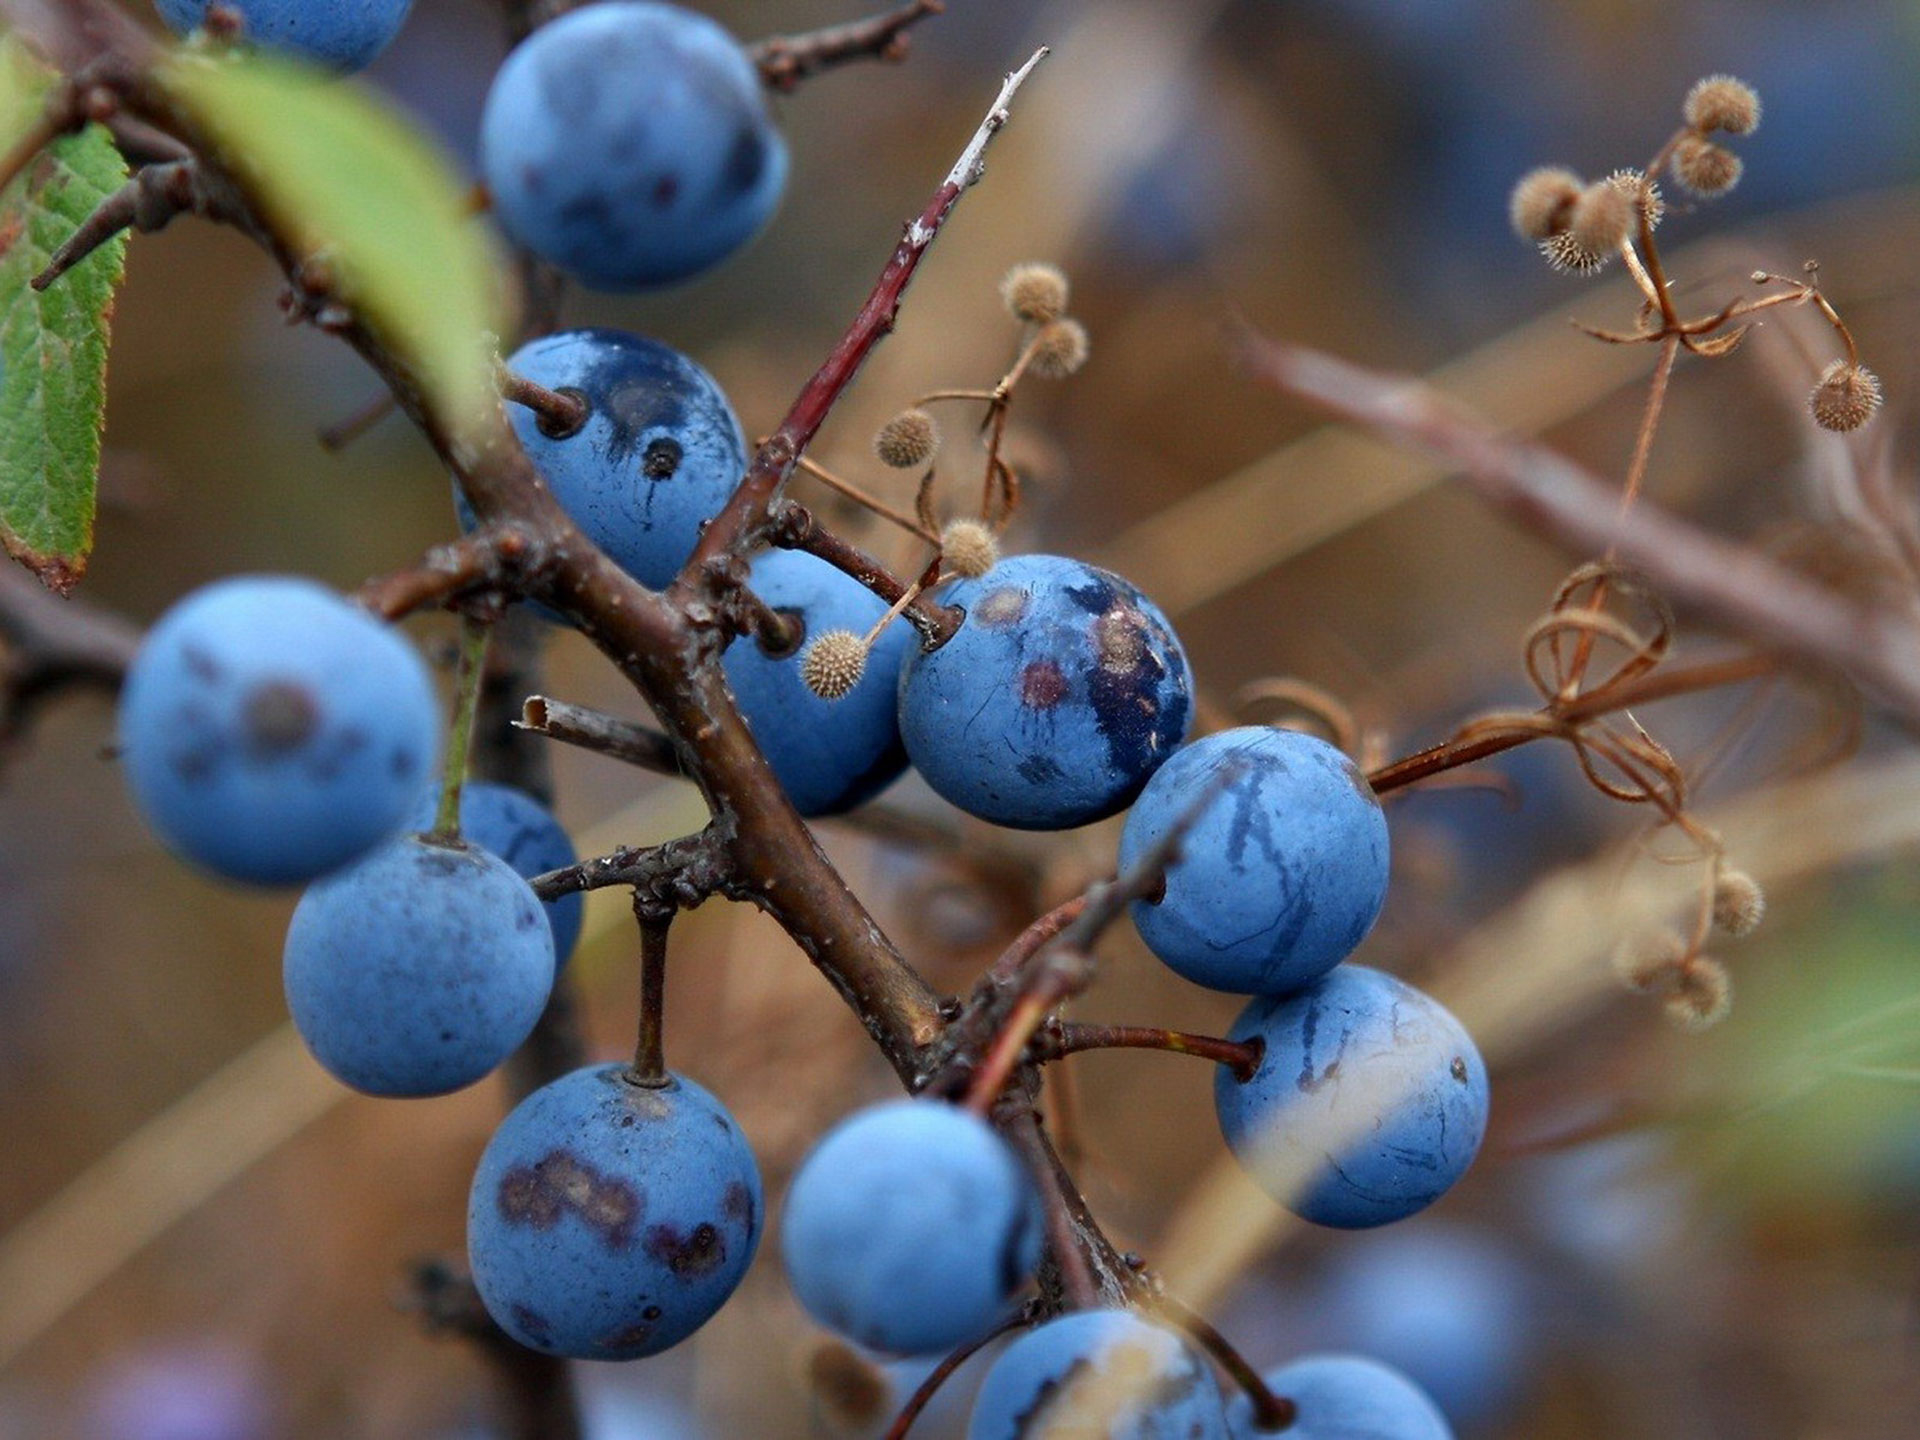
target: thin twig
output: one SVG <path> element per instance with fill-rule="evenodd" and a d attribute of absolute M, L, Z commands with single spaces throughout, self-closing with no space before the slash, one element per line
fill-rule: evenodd
<path fill-rule="evenodd" d="M 520 718 L 513 723 L 519 728 L 615 758 L 656 773 L 675 775 L 685 774 L 683 763 L 671 740 L 660 732 L 614 716 L 546 696 L 536 695 L 524 699 Z"/>
<path fill-rule="evenodd" d="M 870 18 L 790 36 L 772 36 L 748 46 L 748 52 L 767 87 L 783 93 L 793 91 L 800 82 L 824 70 L 861 59 L 899 63 L 909 52 L 908 28 L 925 19 L 944 12 L 944 0 L 912 0 L 893 10 Z"/>
<path fill-rule="evenodd" d="M 1647 503 L 1621 517 L 1616 493 L 1574 463 L 1539 446 L 1496 433 L 1418 381 L 1377 374 L 1325 354 L 1252 336 L 1245 345 L 1249 364 L 1260 378 L 1405 443 L 1440 454 L 1462 467 L 1478 491 L 1526 527 L 1589 555 L 1615 546 L 1617 554 L 1677 602 L 1691 604 L 1755 642 L 1795 657 L 1819 670 L 1840 669 L 1915 723 L 1920 723 L 1920 629 L 1908 611 L 1865 604 L 1814 582 L 1747 547 L 1721 539 Z"/>

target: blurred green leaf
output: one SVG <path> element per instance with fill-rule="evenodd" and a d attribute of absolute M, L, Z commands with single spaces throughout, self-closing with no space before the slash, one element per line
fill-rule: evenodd
<path fill-rule="evenodd" d="M 415 373 L 430 407 L 457 436 L 498 410 L 490 353 L 503 321 L 504 294 L 497 254 L 449 163 L 415 127 L 362 87 L 259 55 L 207 58 L 181 52 L 165 69 L 162 82 L 216 142 L 218 159 L 240 182 L 256 207 L 303 258 L 318 260 L 332 278 L 332 288 Z"/>
<path fill-rule="evenodd" d="M 124 234 L 101 246 L 44 293 L 33 292 L 28 282 L 89 214 L 127 179 L 126 167 L 106 130 L 94 126 L 59 139 L 32 160 L 0 196 L 0 366 L 0 541 L 51 588 L 65 594 L 81 579 L 91 547 L 104 406 L 108 335 L 113 296 L 124 272 Z M 11 43 L 0 45 L 0 134 L 8 150 L 28 134 L 42 102 L 49 79 Z"/>

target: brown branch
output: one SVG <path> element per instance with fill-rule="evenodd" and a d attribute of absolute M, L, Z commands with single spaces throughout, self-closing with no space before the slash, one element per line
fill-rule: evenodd
<path fill-rule="evenodd" d="M 727 553 L 743 554 L 768 530 L 771 508 L 796 463 L 873 348 L 892 330 L 907 285 L 964 190 L 981 178 L 985 148 L 1009 119 L 1007 107 L 1022 84 L 1049 51 L 1043 46 L 1005 80 L 987 115 L 919 216 L 909 223 L 852 325 L 802 390 L 779 427 L 757 451 L 741 486 L 706 531 L 674 586 L 699 588 L 708 560 Z"/>
<path fill-rule="evenodd" d="M 181 215 L 194 214 L 232 224 L 244 218 L 234 207 L 234 196 L 228 188 L 214 181 L 196 159 L 145 166 L 99 204 L 50 256 L 47 265 L 29 281 L 34 291 L 43 291 L 120 232 L 130 228 L 142 233 L 157 233 Z"/>
<path fill-rule="evenodd" d="M 944 0 L 910 0 L 894 10 L 869 18 L 790 36 L 772 36 L 746 47 L 766 86 L 783 94 L 793 91 L 800 82 L 824 70 L 854 61 L 871 60 L 897 63 L 906 57 L 911 46 L 907 30 L 922 20 L 944 12 Z"/>
<path fill-rule="evenodd" d="M 1645 674 L 1624 683 L 1604 686 L 1526 714 L 1547 726 L 1490 728 L 1470 723 L 1463 734 L 1371 771 L 1367 779 L 1377 794 L 1384 794 L 1477 762 L 1534 740 L 1565 732 L 1604 715 L 1680 695 L 1721 688 L 1777 674 L 1779 665 L 1771 656 L 1750 654 Z"/>
<path fill-rule="evenodd" d="M 487 525 L 433 548 L 415 566 L 365 583 L 356 595 L 363 606 L 390 621 L 475 591 L 488 590 L 511 597 L 541 565 L 545 554 L 541 536 L 510 520 Z"/>
<path fill-rule="evenodd" d="M 1618 495 L 1584 469 L 1544 448 L 1496 433 L 1421 382 L 1381 375 L 1321 353 L 1249 335 L 1243 344 L 1247 360 L 1256 376 L 1403 443 L 1433 452 L 1461 466 L 1478 492 L 1519 523 L 1580 553 L 1600 553 L 1610 548 L 1677 602 L 1689 604 L 1757 643 L 1822 669 L 1840 669 L 1914 723 L 1920 723 L 1920 628 L 1911 614 L 1862 604 L 1820 585 L 1750 548 L 1719 538 L 1645 502 L 1622 517 Z"/>
<path fill-rule="evenodd" d="M 680 754 L 669 738 L 657 731 L 608 714 L 541 695 L 531 695 L 523 701 L 520 719 L 514 722 L 519 729 L 600 753 L 658 774 L 681 776 L 685 774 Z"/>
<path fill-rule="evenodd" d="M 937 648 L 951 638 L 964 619 L 964 611 L 920 596 L 907 601 L 909 586 L 857 547 L 819 525 L 811 511 L 794 501 L 781 501 L 774 511 L 770 541 L 777 546 L 807 551 L 857 580 L 890 607 L 907 600 L 902 616 L 916 628 L 926 649 Z"/>
<path fill-rule="evenodd" d="M 623 847 L 608 854 L 542 874 L 529 882 L 542 900 L 551 901 L 567 894 L 616 886 L 632 886 L 637 900 L 660 910 L 692 909 L 714 894 L 727 893 L 735 882 L 724 835 L 711 826 L 695 834 L 643 848 Z"/>

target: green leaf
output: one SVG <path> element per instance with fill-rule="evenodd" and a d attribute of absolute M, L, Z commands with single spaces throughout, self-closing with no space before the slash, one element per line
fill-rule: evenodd
<path fill-rule="evenodd" d="M 163 71 L 163 83 L 213 141 L 218 159 L 273 227 L 303 258 L 319 261 L 339 299 L 348 304 L 413 371 L 427 403 L 457 437 L 487 424 L 499 411 L 491 355 L 504 316 L 504 293 L 498 255 L 451 166 L 417 129 L 360 86 L 263 56 L 202 57 L 182 52 Z"/>
<path fill-rule="evenodd" d="M 28 282 L 98 204 L 126 181 L 126 167 L 106 130 L 94 126 L 57 140 L 26 166 L 0 199 L 0 543 L 51 588 L 65 594 L 81 579 L 91 547 L 104 406 L 108 333 L 113 297 L 124 270 L 125 235 L 106 243 L 44 293 L 33 292 Z M 11 145 L 30 130 L 46 84 L 10 44 L 0 48 L 0 134 Z"/>

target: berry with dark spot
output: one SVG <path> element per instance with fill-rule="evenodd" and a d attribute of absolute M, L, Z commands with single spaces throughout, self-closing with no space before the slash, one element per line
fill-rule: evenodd
<path fill-rule="evenodd" d="M 343 1083 L 376 1096 L 413 1097 L 448 1093 L 486 1076 L 526 1039 L 545 1006 L 555 978 L 552 933 L 534 891 L 502 859 L 473 844 L 448 845 L 408 834 L 351 868 L 308 887 L 293 915 L 284 950 L 285 993 L 295 1026 L 317 1060 Z"/>
<path fill-rule="evenodd" d="M 480 1160 L 468 1202 L 468 1249 L 474 1282 L 489 1313 L 513 1338 L 539 1351 L 581 1359 L 621 1360 L 651 1355 L 680 1342 L 709 1320 L 736 1288 L 755 1252 L 763 1213 L 762 1183 L 750 1148 L 724 1107 L 702 1087 L 674 1074 L 661 1086 L 638 1085 L 625 1065 L 611 1064 L 577 1070 L 527 1096 L 501 1123 Z"/>
<path fill-rule="evenodd" d="M 1431 1398 L 1404 1374 L 1380 1362 L 1357 1355 L 1325 1354 L 1302 1357 L 1262 1376 L 1271 1391 L 1296 1405 L 1294 1422 L 1282 1432 L 1289 1440 L 1453 1440 L 1453 1431 Z M 1276 1432 L 1256 1429 L 1251 1399 L 1238 1393 L 1227 1403 L 1227 1420 L 1233 1440 L 1253 1440 Z"/>
<path fill-rule="evenodd" d="M 750 636 L 736 639 L 722 657 L 725 674 L 751 731 L 796 809 L 808 817 L 842 813 L 877 795 L 906 768 L 906 756 L 900 741 L 896 699 L 901 666 L 916 646 L 915 631 L 902 619 L 889 624 L 868 652 L 858 681 L 838 699 L 828 701 L 808 688 L 803 673 L 808 642 L 837 630 L 864 635 L 888 609 L 871 591 L 834 566 L 806 552 L 775 549 L 754 557 L 750 583 L 755 594 L 774 611 L 800 621 L 803 632 L 789 652 L 773 656 Z"/>
<path fill-rule="evenodd" d="M 984 1332 L 1003 1315 L 1039 1260 L 1042 1225 L 1037 1195 L 1026 1169 L 988 1124 L 970 1112 L 935 1100 L 899 1100 L 870 1107 L 845 1120 L 817 1144 L 793 1179 L 782 1222 L 782 1254 L 795 1294 L 815 1320 L 866 1348 L 906 1355 L 945 1351 Z"/>
<path fill-rule="evenodd" d="M 1354 763 L 1338 749 L 1313 736 L 1264 727 L 1247 727 L 1211 734 L 1183 748 L 1155 773 L 1128 814 L 1119 849 L 1119 867 L 1128 871 L 1184 819 L 1200 795 L 1212 792 L 1224 770 L 1232 775 L 1193 821 L 1180 846 L 1180 856 L 1167 870 L 1162 898 L 1135 903 L 1132 914 L 1144 942 L 1170 968 L 1201 985 L 1242 994 L 1284 994 L 1307 984 L 1347 957 L 1372 927 L 1385 900 L 1389 865 L 1388 829 L 1378 800 Z"/>
<path fill-rule="evenodd" d="M 1223 1401 L 1211 1369 L 1177 1334 L 1122 1310 L 1090 1310 L 1065 1314 L 1026 1333 L 1000 1355 L 986 1375 L 971 1416 L 967 1440 L 1015 1440 L 1042 1435 L 1101 1436 L 1111 1440 L 1230 1440 Z"/>
<path fill-rule="evenodd" d="M 1241 1083 L 1223 1066 L 1215 1074 L 1215 1106 L 1226 1142 L 1251 1176 L 1277 1200 L 1308 1221 L 1339 1228 L 1367 1228 L 1405 1218 L 1429 1206 L 1461 1178 L 1478 1152 L 1488 1120 L 1488 1082 L 1484 1062 L 1462 1025 L 1435 1000 L 1397 978 L 1364 966 L 1341 965 L 1293 996 L 1255 999 L 1232 1028 L 1231 1039 L 1263 1041 L 1264 1052 L 1254 1076 Z"/>
<path fill-rule="evenodd" d="M 481 166 L 499 223 L 515 240 L 594 288 L 624 290 L 657 287 L 687 278 L 723 260 L 762 228 L 781 198 L 789 165 L 784 142 L 771 121 L 756 67 L 727 30 L 703 16 L 670 4 L 611 1 L 576 9 L 539 28 L 506 59 L 494 81 L 480 125 Z"/>
<path fill-rule="evenodd" d="M 425 665 L 404 637 L 320 584 L 294 576 L 249 576 L 216 581 L 180 601 L 155 624 L 131 666 L 120 700 L 118 728 L 125 774 L 135 802 L 156 833 L 178 854 L 226 878 L 261 884 L 300 883 L 339 869 L 399 832 L 437 760 L 439 708 Z"/>
<path fill-rule="evenodd" d="M 572 393 L 589 407 L 584 425 L 561 438 L 545 434 L 533 409 L 508 405 L 515 432 L 557 500 L 591 540 L 640 583 L 657 589 L 669 583 L 693 551 L 703 525 L 719 512 L 746 473 L 746 442 L 729 402 L 713 378 L 692 360 L 660 342 L 624 331 L 594 328 L 553 333 L 524 345 L 507 362 L 513 372 L 550 389 Z M 472 530 L 476 519 L 456 487 L 455 500 L 463 528 Z"/>
<path fill-rule="evenodd" d="M 966 618 L 952 638 L 936 650 L 910 652 L 900 680 L 900 730 L 909 756 L 934 790 L 965 811 L 997 823 L 1023 829 L 1065 829 L 1100 819 L 1122 810 L 1185 738 L 1191 719 L 1190 676 L 1184 652 L 1165 617 L 1142 593 L 1116 575 L 1073 559 L 1035 554 L 1005 559 L 977 579 L 959 580 L 941 593 L 943 602 L 965 608 Z"/>
<path fill-rule="evenodd" d="M 576 863 L 578 856 L 572 842 L 551 812 L 530 794 L 509 785 L 470 779 L 462 785 L 459 816 L 462 838 L 504 860 L 521 877 L 527 879 Z M 574 892 L 543 903 L 553 938 L 556 967 L 564 967 L 578 941 L 583 921 L 584 895 Z M 437 819 L 439 792 L 436 786 L 420 799 L 409 822 L 409 828 L 423 832 L 431 830 Z"/>
<path fill-rule="evenodd" d="M 245 40 L 338 71 L 354 71 L 364 68 L 393 41 L 407 17 L 414 0 L 155 0 L 162 19 L 177 33 L 185 35 L 203 25 L 210 7 L 217 2 L 240 15 Z"/>

